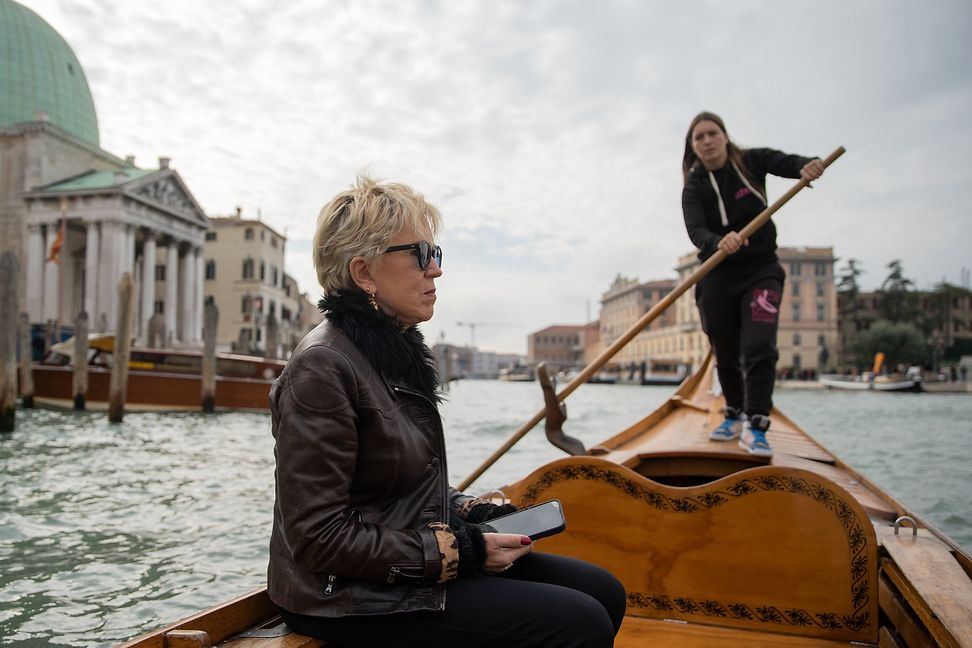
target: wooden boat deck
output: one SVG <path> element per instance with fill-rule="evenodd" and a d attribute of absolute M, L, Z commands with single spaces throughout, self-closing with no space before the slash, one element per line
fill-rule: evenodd
<path fill-rule="evenodd" d="M 772 425 L 767 435 L 775 454 L 770 460 L 750 455 L 734 442 L 709 441 L 708 434 L 723 418 L 721 408 L 723 404 L 717 384 L 713 384 L 713 370 L 707 366 L 681 386 L 676 394 L 656 412 L 592 449 L 592 454 L 652 477 L 662 477 L 664 457 L 678 457 L 680 466 L 670 472 L 684 473 L 685 463 L 694 457 L 702 471 L 709 464 L 706 474 L 712 477 L 729 473 L 742 468 L 770 465 L 799 468 L 816 473 L 836 483 L 849 492 L 876 521 L 893 522 L 905 509 L 844 463 L 776 408 L 771 415 Z M 653 469 L 645 464 L 655 464 Z"/>

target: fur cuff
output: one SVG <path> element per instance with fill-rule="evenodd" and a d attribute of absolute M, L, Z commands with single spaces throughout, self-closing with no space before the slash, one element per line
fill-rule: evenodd
<path fill-rule="evenodd" d="M 477 524 L 493 518 L 513 512 L 517 510 L 516 506 L 511 504 L 497 505 L 483 498 L 468 496 L 463 496 L 458 499 L 454 507 L 454 513 L 461 519 L 471 523 Z"/>
<path fill-rule="evenodd" d="M 453 520 L 451 527 L 455 537 L 458 548 L 458 576 L 465 576 L 481 575 L 485 573 L 486 547 L 482 529 L 475 525 L 465 523 L 460 520 Z"/>

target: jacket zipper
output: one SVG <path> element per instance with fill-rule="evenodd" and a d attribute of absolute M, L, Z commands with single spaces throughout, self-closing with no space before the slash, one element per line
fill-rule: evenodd
<path fill-rule="evenodd" d="M 323 592 L 324 596 L 330 596 L 333 592 L 333 588 L 335 583 L 337 579 L 336 575 L 328 575 L 328 583 Z"/>
<path fill-rule="evenodd" d="M 396 566 L 390 567 L 390 570 L 386 582 L 389 584 L 394 584 L 396 578 L 400 573 L 400 568 Z"/>
<path fill-rule="evenodd" d="M 423 394 L 394 384 L 393 390 L 405 394 L 417 397 L 429 404 L 436 417 L 438 432 L 437 438 L 438 448 L 441 463 L 442 473 L 445 477 L 446 483 L 448 480 L 448 474 L 446 454 L 444 444 L 444 432 L 442 426 L 441 418 L 435 405 L 430 399 Z M 444 521 L 445 525 L 450 523 L 451 514 L 448 497 L 448 482 L 446 486 L 442 491 L 442 508 Z"/>

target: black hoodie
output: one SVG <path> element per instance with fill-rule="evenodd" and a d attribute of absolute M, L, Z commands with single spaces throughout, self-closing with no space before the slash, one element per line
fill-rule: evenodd
<path fill-rule="evenodd" d="M 793 155 L 767 148 L 742 150 L 742 157 L 747 174 L 745 178 L 730 162 L 720 169 L 709 172 L 699 163 L 692 169 L 682 192 L 683 214 L 689 237 L 699 250 L 699 259 L 704 261 L 715 252 L 722 237 L 730 231 L 739 231 L 767 207 L 765 180 L 767 174 L 794 179 L 799 178 L 802 167 L 814 158 Z M 749 238 L 749 245 L 728 256 L 721 265 L 729 267 L 760 266 L 776 261 L 776 225 L 770 220 Z M 718 196 L 712 183 L 720 187 Z"/>

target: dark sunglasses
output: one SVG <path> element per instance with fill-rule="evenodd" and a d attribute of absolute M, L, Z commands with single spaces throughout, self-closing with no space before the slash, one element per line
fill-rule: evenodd
<path fill-rule="evenodd" d="M 441 247 L 437 245 L 433 246 L 427 241 L 421 241 L 414 243 L 397 245 L 391 246 L 384 250 L 384 253 L 409 250 L 413 251 L 418 261 L 419 268 L 423 271 L 426 271 L 432 259 L 434 258 L 438 266 L 442 267 L 442 252 Z"/>

